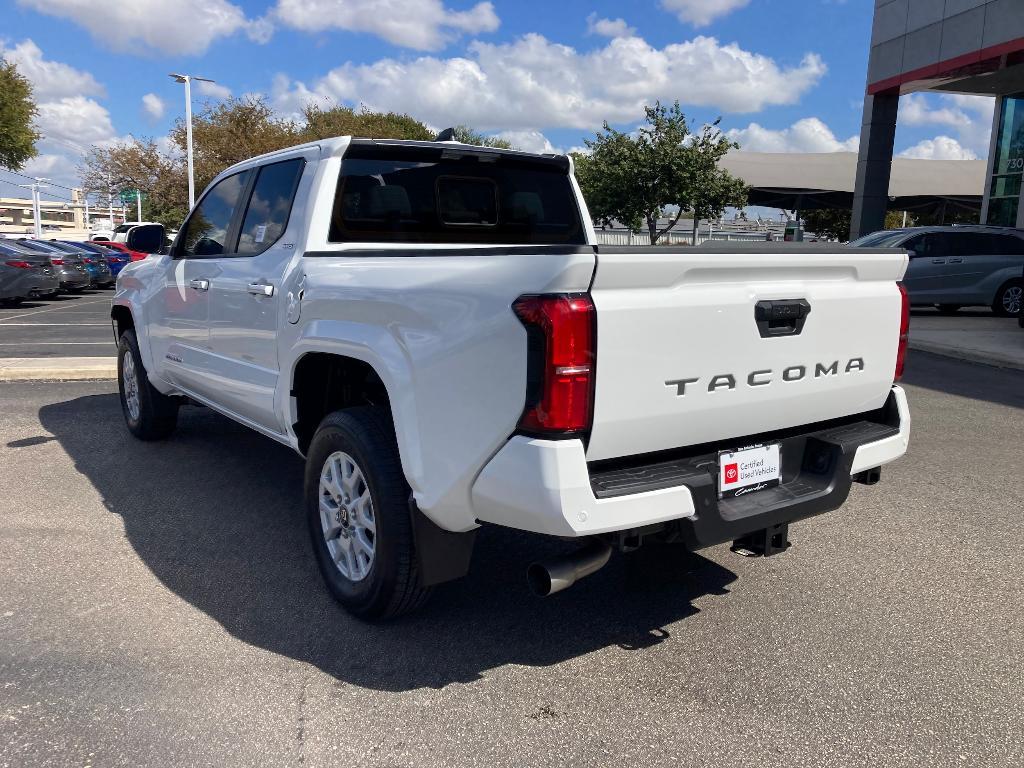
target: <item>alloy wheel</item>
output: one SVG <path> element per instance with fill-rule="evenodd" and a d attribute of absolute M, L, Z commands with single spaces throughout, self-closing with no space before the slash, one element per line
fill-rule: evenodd
<path fill-rule="evenodd" d="M 323 536 L 332 560 L 340 573 L 351 582 L 359 582 L 368 576 L 373 565 L 376 551 L 376 522 L 371 494 L 359 464 L 347 453 L 338 450 L 328 456 L 322 468 L 319 485 L 319 511 Z"/>
<path fill-rule="evenodd" d="M 133 422 L 139 420 L 140 408 L 138 378 L 133 356 L 130 350 L 123 355 L 122 370 L 122 379 L 125 403 L 130 417 Z"/>
<path fill-rule="evenodd" d="M 1004 310 L 1007 314 L 1016 315 L 1020 313 L 1024 304 L 1024 286 L 1016 285 L 1012 285 L 1003 292 L 1001 302 Z"/>

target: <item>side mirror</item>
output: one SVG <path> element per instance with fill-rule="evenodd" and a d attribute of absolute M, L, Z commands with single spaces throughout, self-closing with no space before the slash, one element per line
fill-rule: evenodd
<path fill-rule="evenodd" d="M 157 254 L 163 249 L 166 237 L 164 226 L 159 224 L 146 224 L 133 227 L 126 233 L 125 245 L 130 249 L 148 254 Z"/>
<path fill-rule="evenodd" d="M 918 255 L 915 250 L 911 249 L 906 249 L 909 258 L 912 259 L 916 257 Z"/>

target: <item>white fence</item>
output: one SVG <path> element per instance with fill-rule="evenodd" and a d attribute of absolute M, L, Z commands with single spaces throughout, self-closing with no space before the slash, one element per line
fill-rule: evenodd
<path fill-rule="evenodd" d="M 598 243 L 608 245 L 629 245 L 650 246 L 650 237 L 648 233 L 635 233 L 624 230 L 603 230 L 597 229 L 596 234 Z M 743 232 L 717 231 L 710 233 L 704 231 L 697 234 L 697 245 L 709 240 L 720 241 L 749 242 L 766 242 L 769 238 L 769 232 Z M 661 236 L 658 240 L 658 244 L 669 245 L 693 245 L 694 236 L 692 231 L 670 231 Z M 777 238 L 773 235 L 771 239 L 781 239 Z"/>

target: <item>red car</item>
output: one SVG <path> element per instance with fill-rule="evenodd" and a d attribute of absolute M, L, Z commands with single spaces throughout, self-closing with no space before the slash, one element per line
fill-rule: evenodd
<path fill-rule="evenodd" d="M 148 254 L 133 250 L 128 248 L 124 243 L 104 240 L 95 240 L 93 241 L 87 241 L 92 244 L 114 249 L 128 255 L 131 261 L 138 261 L 146 258 Z"/>

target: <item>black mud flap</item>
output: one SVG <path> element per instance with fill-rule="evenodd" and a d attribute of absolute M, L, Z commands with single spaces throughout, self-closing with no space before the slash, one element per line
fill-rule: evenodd
<path fill-rule="evenodd" d="M 416 554 L 423 586 L 431 586 L 464 577 L 468 571 L 475 542 L 476 529 L 461 533 L 446 531 L 438 526 L 419 510 L 413 498 L 410 496 L 409 504 Z"/>

